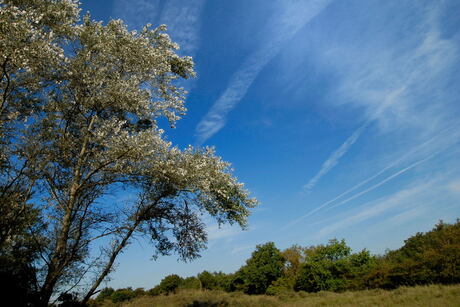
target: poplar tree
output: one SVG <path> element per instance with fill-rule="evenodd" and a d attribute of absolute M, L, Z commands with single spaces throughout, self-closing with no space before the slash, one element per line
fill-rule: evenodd
<path fill-rule="evenodd" d="M 39 257 L 35 264 L 40 304 L 44 306 L 59 292 L 78 291 L 84 304 L 93 295 L 112 270 L 117 257 L 136 236 L 150 238 L 155 256 L 176 253 L 183 260 L 195 259 L 206 245 L 207 237 L 203 216 L 211 216 L 219 223 L 235 223 L 245 228 L 249 209 L 257 204 L 232 174 L 229 163 L 222 161 L 211 148 L 178 148 L 168 141 L 160 124 L 166 122 L 172 127 L 185 113 L 185 91 L 176 84 L 179 79 L 187 79 L 195 75 L 191 58 L 177 55 L 178 45 L 171 41 L 163 25 L 156 28 L 147 25 L 139 32 L 129 30 L 121 20 L 111 20 L 105 24 L 92 20 L 88 14 L 80 20 L 77 2 L 68 0 L 0 0 L 0 59 L 3 70 L 0 88 L 1 103 L 0 124 L 2 153 L 1 186 L 4 191 L 16 186 L 19 197 L 9 197 L 18 207 L 37 209 L 46 227 L 42 232 L 34 234 L 40 242 Z M 112 197 L 122 192 L 129 196 L 125 200 Z M 11 232 L 6 240 L 15 240 Z"/>

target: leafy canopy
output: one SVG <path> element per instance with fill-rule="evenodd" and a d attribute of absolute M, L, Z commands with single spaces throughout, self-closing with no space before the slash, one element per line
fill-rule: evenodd
<path fill-rule="evenodd" d="M 245 228 L 249 209 L 257 204 L 232 174 L 229 163 L 222 161 L 212 148 L 178 148 L 166 139 L 164 130 L 159 126 L 164 117 L 172 128 L 185 112 L 185 90 L 177 85 L 177 79 L 187 79 L 195 75 L 192 58 L 177 55 L 178 46 L 169 39 L 164 25 L 154 29 L 147 25 L 140 31 L 129 31 L 121 20 L 112 20 L 105 24 L 92 20 L 88 14 L 80 20 L 78 2 L 69 0 L 0 0 L 0 64 L 1 68 L 0 99 L 1 193 L 14 201 L 5 208 L 15 217 L 32 208 L 38 211 L 46 227 L 38 235 L 46 240 L 39 249 L 39 256 L 34 262 L 41 304 L 45 305 L 53 294 L 71 288 L 82 289 L 83 302 L 87 301 L 111 271 L 116 258 L 136 235 L 151 238 L 154 255 L 176 253 L 184 260 L 196 258 L 205 246 L 207 238 L 202 216 L 206 214 L 216 219 L 218 223 L 236 223 Z M 106 197 L 121 191 L 131 195 L 128 202 Z M 2 223 L 14 231 L 15 219 L 2 219 Z M 96 246 L 101 247 L 100 254 L 90 252 Z M 3 236 L 11 240 L 12 231 Z"/>

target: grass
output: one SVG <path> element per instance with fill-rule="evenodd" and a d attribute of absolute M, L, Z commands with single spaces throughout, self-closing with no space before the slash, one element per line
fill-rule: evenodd
<path fill-rule="evenodd" d="M 460 306 L 460 285 L 443 286 L 439 285 L 429 285 L 431 286 L 403 287 L 390 291 L 378 289 L 339 293 L 328 292 L 310 293 L 301 292 L 295 293 L 288 293 L 278 296 L 255 295 L 251 296 L 240 293 L 227 293 L 219 291 L 200 291 L 196 290 L 182 291 L 178 293 L 167 296 L 163 295 L 154 297 L 148 296 L 140 297 L 128 302 L 117 304 L 107 301 L 105 302 L 104 307 L 132 307 L 165 306 L 203 307 L 246 306 L 319 306 L 437 306 Z"/>

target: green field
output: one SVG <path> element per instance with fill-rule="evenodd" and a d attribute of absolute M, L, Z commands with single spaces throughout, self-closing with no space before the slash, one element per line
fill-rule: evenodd
<path fill-rule="evenodd" d="M 308 293 L 304 292 L 288 293 L 278 296 L 254 295 L 248 295 L 240 293 L 229 293 L 218 291 L 201 291 L 197 290 L 181 291 L 176 294 L 155 296 L 145 296 L 134 299 L 132 301 L 116 304 L 108 300 L 99 306 L 110 307 L 120 306 L 127 307 L 168 306 L 211 306 L 215 307 L 226 306 L 434 306 L 460 306 L 460 285 L 443 286 L 439 285 L 429 285 L 431 286 L 403 287 L 390 291 L 378 289 L 339 293 L 330 292 Z"/>

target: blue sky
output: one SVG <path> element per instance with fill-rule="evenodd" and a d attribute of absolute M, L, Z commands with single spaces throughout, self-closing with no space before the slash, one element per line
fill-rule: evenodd
<path fill-rule="evenodd" d="M 201 258 L 191 263 L 179 263 L 174 255 L 151 261 L 152 249 L 146 242 L 136 241 L 120 258 L 117 270 L 108 284 L 113 287 L 152 287 L 168 274 L 193 275 L 203 270 L 233 272 L 239 268 L 258 244 L 273 241 L 280 249 L 296 244 L 305 246 L 323 243 L 332 238 L 344 238 L 355 251 L 367 247 L 374 254 L 399 247 L 408 236 L 431 229 L 439 219 L 452 223 L 460 214 L 460 16 L 460 2 L 456 0 L 425 1 L 335 0 L 237 0 L 233 1 L 213 0 L 129 0 L 95 1 L 82 0 L 83 11 L 89 10 L 95 20 L 123 19 L 133 30 L 147 23 L 167 25 L 172 38 L 181 45 L 180 54 L 194 56 L 198 78 L 183 84 L 188 90 L 188 115 L 178 122 L 176 130 L 167 130 L 168 138 L 178 145 L 215 146 L 218 154 L 234 165 L 235 174 L 261 203 L 250 218 L 247 232 L 228 226 L 220 228 L 208 219 L 209 243 Z"/>

